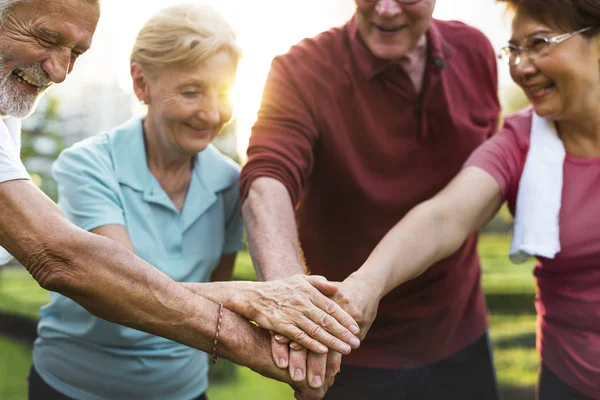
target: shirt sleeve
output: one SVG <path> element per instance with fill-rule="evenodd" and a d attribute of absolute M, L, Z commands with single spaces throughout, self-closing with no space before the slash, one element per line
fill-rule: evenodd
<path fill-rule="evenodd" d="M 21 179 L 29 179 L 30 177 L 20 159 L 19 152 L 8 131 L 4 126 L 0 130 L 0 183 L 7 181 Z"/>
<path fill-rule="evenodd" d="M 265 86 L 257 121 L 253 127 L 248 149 L 248 160 L 242 171 L 241 180 L 241 199 L 245 200 L 252 181 L 259 177 L 270 177 L 278 180 L 284 184 L 290 194 L 293 204 L 297 204 L 308 176 L 312 170 L 314 159 L 313 150 L 317 137 L 318 129 L 314 110 L 310 106 L 316 103 L 311 97 L 313 92 L 305 88 L 310 85 L 312 73 L 308 61 L 296 60 L 300 55 L 289 53 L 274 59 Z"/>
<path fill-rule="evenodd" d="M 114 224 L 126 226 L 125 222 L 119 186 L 110 157 L 106 134 L 85 140 L 62 152 L 53 166 L 52 171 L 53 177 L 57 181 L 59 197 L 58 204 L 69 220 L 78 226 L 88 231 L 104 225 Z"/>
<path fill-rule="evenodd" d="M 243 226 L 244 226 L 240 208 L 239 186 L 236 179 L 236 182 L 234 185 L 223 192 L 226 214 L 226 219 L 225 240 L 223 248 L 223 254 L 232 254 L 237 252 L 243 248 Z"/>
<path fill-rule="evenodd" d="M 505 127 L 473 152 L 464 165 L 464 167 L 476 167 L 485 171 L 493 177 L 499 185 L 502 195 L 503 200 L 507 200 L 511 196 L 516 194 L 526 157 L 526 151 L 519 142 L 516 133 L 509 127 Z"/>

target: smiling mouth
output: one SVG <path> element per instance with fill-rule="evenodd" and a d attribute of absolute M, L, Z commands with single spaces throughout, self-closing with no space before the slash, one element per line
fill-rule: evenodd
<path fill-rule="evenodd" d="M 212 127 L 200 128 L 195 127 L 192 125 L 186 123 L 185 125 L 189 127 L 191 129 L 198 132 L 208 133 L 212 132 L 213 128 Z"/>
<path fill-rule="evenodd" d="M 542 85 L 532 86 L 525 88 L 526 93 L 529 98 L 532 99 L 536 99 L 544 97 L 552 91 L 556 86 L 554 83 L 547 83 L 549 84 Z"/>
<path fill-rule="evenodd" d="M 38 83 L 31 77 L 21 70 L 15 69 L 12 74 L 18 82 L 24 84 L 42 91 L 49 87 L 52 83 Z"/>
<path fill-rule="evenodd" d="M 378 30 L 385 33 L 391 33 L 398 32 L 405 28 L 405 26 L 391 27 L 386 27 L 375 24 L 372 25 Z"/>

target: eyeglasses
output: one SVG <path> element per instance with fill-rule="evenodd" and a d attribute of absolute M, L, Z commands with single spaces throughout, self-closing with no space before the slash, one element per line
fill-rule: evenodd
<path fill-rule="evenodd" d="M 547 55 L 552 47 L 565 41 L 572 37 L 592 29 L 594 27 L 587 27 L 582 29 L 548 38 L 541 36 L 537 36 L 527 39 L 524 45 L 520 46 L 513 44 L 509 44 L 501 49 L 498 55 L 498 58 L 509 63 L 510 66 L 516 66 L 522 61 L 522 54 L 527 54 L 530 60 L 534 60 Z"/>
<path fill-rule="evenodd" d="M 420 2 L 422 0 L 397 0 L 395 1 L 401 5 L 412 5 Z M 380 0 L 366 0 L 367 2 L 372 3 L 376 3 Z"/>

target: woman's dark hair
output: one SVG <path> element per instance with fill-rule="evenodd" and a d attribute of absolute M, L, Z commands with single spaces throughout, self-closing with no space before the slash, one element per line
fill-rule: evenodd
<path fill-rule="evenodd" d="M 560 31 L 568 32 L 578 30 L 587 27 L 600 27 L 600 0 L 497 0 L 497 2 L 506 4 L 509 11 L 523 13 L 534 19 Z M 593 29 L 583 33 L 584 36 L 592 36 L 598 32 L 598 29 Z"/>

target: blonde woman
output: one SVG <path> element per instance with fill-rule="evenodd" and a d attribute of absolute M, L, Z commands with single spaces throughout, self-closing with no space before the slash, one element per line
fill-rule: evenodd
<path fill-rule="evenodd" d="M 233 31 L 217 12 L 205 6 L 186 4 L 166 8 L 152 17 L 139 33 L 131 55 L 131 72 L 135 94 L 148 108 L 145 118 L 134 118 L 109 132 L 84 140 L 61 154 L 53 168 L 53 174 L 59 184 L 60 206 L 67 217 L 81 228 L 117 241 L 176 281 L 185 282 L 189 289 L 257 322 L 262 326 L 291 336 L 295 333 L 283 329 L 302 319 L 303 310 L 279 309 L 298 290 L 311 290 L 317 303 L 324 310 L 333 304 L 310 285 L 309 280 L 301 277 L 257 290 L 259 283 L 197 283 L 230 280 L 236 253 L 242 246 L 242 223 L 239 211 L 238 184 L 238 166 L 209 144 L 232 117 L 232 106 L 227 95 L 234 82 L 240 52 Z M 209 355 L 166 339 L 99 319 L 67 297 L 53 293 L 51 303 L 42 308 L 30 379 L 30 399 L 129 400 L 185 400 L 206 398 Z M 268 362 L 272 364 L 267 375 L 286 374 L 271 363 L 269 346 L 253 352 L 257 346 L 232 349 L 231 358 L 259 370 Z M 322 342 L 349 353 L 351 347 L 335 337 L 356 338 L 340 324 L 329 317 L 333 328 L 315 330 L 314 340 L 304 335 L 311 344 L 327 351 Z M 315 308 L 304 313 L 304 325 L 298 329 L 308 332 L 324 314 Z M 332 315 L 350 327 L 354 321 L 336 305 Z M 221 332 L 225 339 L 240 334 L 248 326 Z"/>

